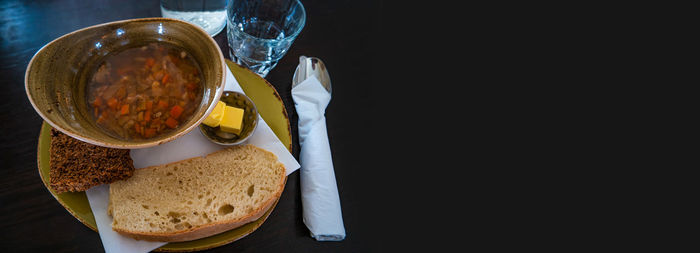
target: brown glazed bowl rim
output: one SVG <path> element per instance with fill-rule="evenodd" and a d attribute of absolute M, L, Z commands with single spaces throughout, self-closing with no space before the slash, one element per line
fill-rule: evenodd
<path fill-rule="evenodd" d="M 187 134 L 198 126 L 215 107 L 223 92 L 225 84 L 226 77 L 224 68 L 226 65 L 223 54 L 217 43 L 208 33 L 198 26 L 177 19 L 154 17 L 156 18 L 140 18 L 114 21 L 94 25 L 82 28 L 63 35 L 42 46 L 32 57 L 25 72 L 25 90 L 28 98 L 32 106 L 35 110 L 48 124 L 62 132 L 78 140 L 99 146 L 123 149 L 136 149 L 152 147 L 174 140 Z M 140 143 L 117 144 L 99 140 L 77 134 L 64 128 L 59 124 L 55 123 L 40 110 L 30 92 L 29 79 L 30 69 L 40 53 L 52 44 L 56 43 L 64 38 L 83 31 L 103 26 L 115 25 L 136 22 L 160 22 L 169 23 L 179 23 L 194 29 L 200 33 L 211 42 L 209 46 L 215 49 L 220 68 L 221 77 L 214 91 L 214 98 L 207 108 L 203 116 L 198 119 L 185 128 L 177 129 L 175 134 L 164 138 L 157 138 Z"/>

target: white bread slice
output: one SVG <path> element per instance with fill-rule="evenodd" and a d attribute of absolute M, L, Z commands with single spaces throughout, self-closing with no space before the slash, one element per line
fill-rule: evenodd
<path fill-rule="evenodd" d="M 112 229 L 118 233 L 141 240 L 172 242 L 187 241 L 206 237 L 230 230 L 260 218 L 275 202 L 280 197 L 286 182 L 285 167 L 278 160 L 276 155 L 263 149 L 250 145 L 230 147 L 203 157 L 199 157 L 167 164 L 137 169 L 129 180 L 118 181 L 110 185 L 110 202 L 109 212 L 113 218 Z"/>

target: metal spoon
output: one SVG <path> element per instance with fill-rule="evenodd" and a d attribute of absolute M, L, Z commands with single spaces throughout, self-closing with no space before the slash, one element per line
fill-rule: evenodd
<path fill-rule="evenodd" d="M 332 91 L 330 77 L 325 65 L 319 58 L 313 57 L 307 57 L 302 55 L 299 59 L 299 64 L 296 69 L 293 77 L 292 84 L 292 88 L 293 88 L 311 76 L 315 76 L 328 92 L 329 94 Z"/>

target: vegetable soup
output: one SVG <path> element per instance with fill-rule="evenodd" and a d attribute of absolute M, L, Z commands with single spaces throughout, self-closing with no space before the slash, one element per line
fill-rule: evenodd
<path fill-rule="evenodd" d="M 203 90 L 199 67 L 192 57 L 186 52 L 173 46 L 162 43 L 152 43 L 145 46 L 130 48 L 112 55 L 107 56 L 94 72 L 87 85 L 87 101 L 89 112 L 94 118 L 99 126 L 111 133 L 124 139 L 149 139 L 167 133 L 179 127 L 180 123 L 188 121 L 201 102 Z"/>

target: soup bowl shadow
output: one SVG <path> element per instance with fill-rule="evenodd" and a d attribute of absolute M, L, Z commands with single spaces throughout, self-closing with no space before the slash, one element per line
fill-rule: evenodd
<path fill-rule="evenodd" d="M 223 93 L 225 82 L 224 57 L 216 42 L 203 30 L 196 26 L 179 20 L 164 18 L 145 18 L 117 21 L 88 27 L 64 35 L 42 47 L 32 58 L 25 73 L 25 87 L 28 98 L 33 107 L 42 118 L 54 128 L 72 137 L 85 142 L 100 146 L 124 149 L 134 149 L 151 147 L 173 140 L 186 134 L 198 126 L 214 108 Z M 120 137 L 110 133 L 97 125 L 96 120 L 88 111 L 87 86 L 93 70 L 109 55 L 127 48 L 142 46 L 153 42 L 164 43 L 183 49 L 196 61 L 200 68 L 203 89 L 201 101 L 196 107 L 191 118 L 183 120 L 175 130 L 149 139 L 129 139 Z"/>

